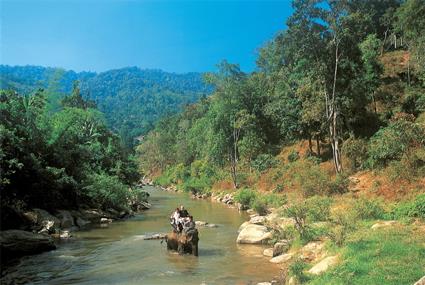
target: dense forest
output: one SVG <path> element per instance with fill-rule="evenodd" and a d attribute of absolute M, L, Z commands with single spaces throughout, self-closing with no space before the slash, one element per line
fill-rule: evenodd
<path fill-rule="evenodd" d="M 60 102 L 65 95 L 71 92 L 75 81 L 79 81 L 82 97 L 95 101 L 100 111 L 104 113 L 108 125 L 123 138 L 126 147 L 132 147 L 135 142 L 135 138 L 146 133 L 153 128 L 156 121 L 163 116 L 175 113 L 187 104 L 195 102 L 200 98 L 209 94 L 212 88 L 202 82 L 202 75 L 198 73 L 177 74 L 164 72 L 160 70 L 144 70 L 134 67 L 112 70 L 100 73 L 67 71 L 57 68 L 48 68 L 36 66 L 13 66 L 0 65 L 0 80 L 1 88 L 14 90 L 21 94 L 27 94 L 38 88 L 43 88 L 47 97 L 47 105 L 51 112 L 55 112 L 61 109 Z"/>
<path fill-rule="evenodd" d="M 88 207 L 126 209 L 129 199 L 137 197 L 137 192 L 129 191 L 129 187 L 139 180 L 139 175 L 135 159 L 122 144 L 121 138 L 107 128 L 103 114 L 97 110 L 94 102 L 82 99 L 77 83 L 71 94 L 62 98 L 60 111 L 51 113 L 47 107 L 46 93 L 42 89 L 24 96 L 10 90 L 2 90 L 0 94 L 0 115 L 1 119 L 0 138 L 2 147 L 0 152 L 1 164 L 1 229 L 17 227 L 13 212 L 34 207 L 45 209 L 74 209 Z"/>

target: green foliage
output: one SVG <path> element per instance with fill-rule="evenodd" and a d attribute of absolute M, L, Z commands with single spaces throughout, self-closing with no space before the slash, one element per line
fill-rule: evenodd
<path fill-rule="evenodd" d="M 344 174 L 338 174 L 334 180 L 329 182 L 329 193 L 334 194 L 342 194 L 347 192 L 348 190 L 349 182 L 348 177 Z"/>
<path fill-rule="evenodd" d="M 245 206 L 251 206 L 251 205 L 256 198 L 257 195 L 255 191 L 251 189 L 245 188 L 246 189 L 242 189 L 237 192 L 234 197 L 235 201 Z"/>
<path fill-rule="evenodd" d="M 337 210 L 331 214 L 330 218 L 331 224 L 328 230 L 327 235 L 336 246 L 341 247 L 345 244 L 348 235 L 356 229 L 357 223 L 357 217 L 355 212 L 348 210 L 349 211 Z"/>
<path fill-rule="evenodd" d="M 393 160 L 398 160 L 413 147 L 420 146 L 424 147 L 425 129 L 418 124 L 404 119 L 400 119 L 391 123 L 386 127 L 378 131 L 370 140 L 368 150 L 369 158 L 368 162 L 372 167 L 376 167 L 388 165 L 389 162 Z"/>
<path fill-rule="evenodd" d="M 350 138 L 345 141 L 342 149 L 342 153 L 348 158 L 349 162 L 349 168 L 353 170 L 358 170 L 363 168 L 365 163 L 367 159 L 367 143 L 365 140 L 361 139 L 357 139 L 352 136 Z"/>
<path fill-rule="evenodd" d="M 333 202 L 331 198 L 327 197 L 318 196 L 314 196 L 309 198 L 305 201 L 308 211 L 307 209 L 307 218 L 311 221 L 313 222 L 328 221 L 330 217 L 330 208 Z"/>
<path fill-rule="evenodd" d="M 298 152 L 294 151 L 292 151 L 288 156 L 288 160 L 289 162 L 293 162 L 299 159 L 300 157 Z"/>
<path fill-rule="evenodd" d="M 328 193 L 329 193 L 330 178 L 328 174 L 317 164 L 310 160 L 300 160 L 295 162 L 290 165 L 287 171 L 292 175 L 294 180 L 299 184 L 303 193 L 306 197 Z"/>
<path fill-rule="evenodd" d="M 88 175 L 87 179 L 85 182 L 86 185 L 83 189 L 83 195 L 89 197 L 89 201 L 93 201 L 94 205 L 100 206 L 105 209 L 111 208 L 122 209 L 126 209 L 127 201 L 130 196 L 130 192 L 128 186 L 126 186 L 120 181 L 118 177 L 109 175 L 105 173 L 93 173 Z"/>
<path fill-rule="evenodd" d="M 20 199 L 29 206 L 51 209 L 76 207 L 80 202 L 100 206 L 115 206 L 125 207 L 126 201 L 122 195 L 122 190 L 127 188 L 138 180 L 139 176 L 134 159 L 122 148 L 120 138 L 107 129 L 101 113 L 94 109 L 89 108 L 83 100 L 80 107 L 66 107 L 57 113 L 51 114 L 47 108 L 46 95 L 40 90 L 33 94 L 25 96 L 21 96 L 12 91 L 0 91 L 0 108 L 1 116 L 0 133 L 2 144 L 0 155 L 2 174 L 2 190 L 1 195 L 2 201 Z M 86 194 L 84 189 L 88 189 L 91 194 Z"/>
<path fill-rule="evenodd" d="M 416 196 L 414 200 L 407 202 L 402 202 L 398 204 L 392 212 L 392 214 L 395 218 L 399 219 L 404 218 L 418 218 L 425 219 L 425 194 L 421 194 Z"/>
<path fill-rule="evenodd" d="M 353 207 L 357 217 L 360 219 L 381 219 L 385 217 L 385 211 L 380 200 L 367 198 L 363 197 L 355 200 Z"/>
<path fill-rule="evenodd" d="M 270 168 L 275 167 L 278 163 L 277 159 L 273 156 L 269 154 L 260 154 L 262 155 L 258 155 L 256 159 L 252 162 L 252 167 L 256 170 L 260 172 L 263 172 Z"/>
<path fill-rule="evenodd" d="M 265 200 L 259 197 L 258 197 L 252 201 L 250 205 L 252 209 L 254 209 L 259 215 L 263 215 L 267 214 L 267 204 Z"/>
<path fill-rule="evenodd" d="M 309 279 L 309 277 L 303 272 L 307 269 L 308 265 L 308 264 L 301 259 L 296 259 L 296 260 L 292 262 L 289 266 L 289 272 L 291 276 L 293 276 L 301 283 L 307 282 Z"/>
<path fill-rule="evenodd" d="M 361 230 L 352 234 L 346 244 L 341 250 L 341 262 L 336 266 L 327 271 L 323 274 L 312 279 L 307 284 L 315 285 L 328 284 L 387 284 L 391 285 L 406 284 L 413 284 L 423 277 L 423 269 L 425 265 L 425 250 L 423 246 L 425 241 L 424 236 L 416 233 L 409 226 L 401 230 L 396 227 L 383 230 L 372 231 L 368 229 Z"/>

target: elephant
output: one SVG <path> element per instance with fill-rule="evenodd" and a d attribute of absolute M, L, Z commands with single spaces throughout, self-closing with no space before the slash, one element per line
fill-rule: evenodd
<path fill-rule="evenodd" d="M 178 251 L 179 254 L 190 253 L 188 254 L 193 254 L 194 256 L 198 256 L 198 247 L 199 235 L 197 229 L 195 229 L 190 233 L 180 233 L 172 232 L 166 235 L 167 249 L 169 250 L 173 250 Z"/>

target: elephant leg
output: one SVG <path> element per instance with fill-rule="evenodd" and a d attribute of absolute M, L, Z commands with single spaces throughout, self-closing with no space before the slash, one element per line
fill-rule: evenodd
<path fill-rule="evenodd" d="M 180 243 L 179 242 L 178 247 L 177 249 L 179 254 L 182 255 L 184 254 L 184 245 Z"/>
<path fill-rule="evenodd" d="M 192 246 L 192 253 L 194 256 L 198 256 L 198 247 L 197 243 L 193 243 Z"/>

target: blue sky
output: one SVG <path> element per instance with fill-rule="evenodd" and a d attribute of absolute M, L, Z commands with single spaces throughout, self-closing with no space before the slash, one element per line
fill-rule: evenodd
<path fill-rule="evenodd" d="M 80 71 L 101 71 L 128 66 L 137 66 L 143 68 L 158 68 L 171 72 L 210 71 L 215 69 L 215 65 L 223 59 L 240 64 L 243 71 L 252 71 L 255 67 L 255 60 L 258 49 L 278 31 L 284 29 L 286 19 L 291 13 L 290 0 L 272 1 L 184 1 L 172 0 L 168 1 L 78 0 L 63 1 L 59 0 L 1 0 L 1 34 L 0 59 L 2 64 L 17 65 L 24 65 L 28 64 L 58 67 Z"/>

